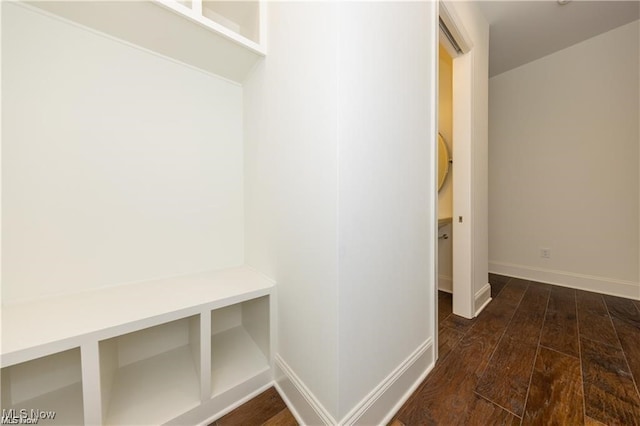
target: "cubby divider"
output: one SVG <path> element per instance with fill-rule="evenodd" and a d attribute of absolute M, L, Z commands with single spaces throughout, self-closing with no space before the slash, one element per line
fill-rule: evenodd
<path fill-rule="evenodd" d="M 203 16 L 256 43 L 260 43 L 260 1 L 234 1 L 202 0 L 202 14 Z"/>

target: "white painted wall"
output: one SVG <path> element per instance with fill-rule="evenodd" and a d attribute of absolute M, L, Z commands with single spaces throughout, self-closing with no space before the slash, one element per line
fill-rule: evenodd
<path fill-rule="evenodd" d="M 640 299 L 638 262 L 639 254 L 639 105 L 640 21 L 635 21 L 490 79 L 490 219 L 490 255 L 492 271 L 517 276 Z M 550 260 L 540 258 L 540 248 L 552 249 Z"/>
<path fill-rule="evenodd" d="M 367 3 L 342 3 L 340 7 L 339 90 L 339 309 L 339 417 L 343 416 L 433 334 L 434 261 L 436 204 L 435 136 L 437 132 L 435 95 L 437 42 L 435 30 L 435 10 L 430 3 Z"/>
<path fill-rule="evenodd" d="M 268 54 L 244 84 L 245 152 L 246 262 L 277 281 L 278 319 L 278 343 L 276 353 L 291 369 L 325 409 L 335 416 L 338 402 L 338 353 L 337 202 L 338 168 L 337 145 L 337 68 L 336 59 L 337 37 L 336 5 L 331 3 L 302 3 L 274 2 L 268 4 Z"/>
<path fill-rule="evenodd" d="M 2 96 L 3 123 L 2 134 L 2 219 L 3 223 L 2 292 L 4 303 L 56 293 L 84 290 L 108 285 L 226 267 L 243 263 L 243 191 L 242 88 L 219 78 L 16 5 L 3 3 Z"/>
<path fill-rule="evenodd" d="M 439 51 L 438 78 L 438 131 L 443 137 L 451 155 L 453 144 L 453 94 L 452 90 L 453 68 L 452 58 L 441 45 Z M 449 239 L 438 239 L 438 289 L 452 293 L 453 267 L 452 261 L 453 247 L 452 230 L 454 224 L 448 224 L 439 230 L 440 235 L 447 234 Z M 438 218 L 451 218 L 453 214 L 453 175 L 451 165 L 449 173 L 438 193 Z"/>
<path fill-rule="evenodd" d="M 488 75 L 489 25 L 475 3 L 465 2 L 447 2 L 448 6 L 458 17 L 473 45 L 471 51 L 454 59 L 453 84 L 453 114 L 455 118 L 453 128 L 453 138 L 455 142 L 453 152 L 454 161 L 453 165 L 454 185 L 453 259 L 454 283 L 453 309 L 456 314 L 471 318 L 484 306 L 490 296 L 488 281 L 488 100 Z M 460 216 L 464 217 L 462 224 L 457 220 Z"/>
<path fill-rule="evenodd" d="M 269 3 L 268 55 L 245 83 L 245 150 L 246 262 L 278 281 L 278 339 L 276 363 L 284 364 L 288 377 L 279 382 L 296 413 L 308 424 L 347 422 L 357 419 L 354 411 L 394 371 L 433 336 L 435 280 L 435 61 L 437 52 L 435 3 Z M 383 397 L 359 421 L 380 423 L 428 367 L 417 362 L 419 371 Z"/>

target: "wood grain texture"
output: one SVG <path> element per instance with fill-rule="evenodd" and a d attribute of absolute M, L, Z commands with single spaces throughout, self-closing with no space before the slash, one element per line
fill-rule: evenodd
<path fill-rule="evenodd" d="M 590 417 L 586 416 L 585 415 L 584 422 L 585 426 L 607 426 L 602 423 Z"/>
<path fill-rule="evenodd" d="M 298 424 L 291 412 L 287 407 L 277 414 L 262 424 L 262 426 L 297 426 Z"/>
<path fill-rule="evenodd" d="M 451 314 L 442 321 L 439 325 L 439 327 L 446 327 L 454 329 L 461 332 L 466 333 L 475 323 L 476 319 L 468 319 L 452 314 Z"/>
<path fill-rule="evenodd" d="M 640 325 L 635 325 L 626 321 L 617 318 L 613 318 L 613 322 L 622 346 L 625 357 L 630 371 L 637 387 L 640 388 Z"/>
<path fill-rule="evenodd" d="M 464 333 L 475 323 L 475 319 L 467 319 L 456 315 L 452 313 L 452 295 L 446 292 L 438 291 L 438 323 L 439 329 L 446 327 Z"/>
<path fill-rule="evenodd" d="M 267 390 L 236 409 L 229 413 L 210 425 L 211 426 L 235 426 L 260 425 L 275 416 L 287 407 L 275 388 L 272 387 Z"/>
<path fill-rule="evenodd" d="M 575 357 L 579 357 L 578 329 L 577 318 L 575 290 L 561 287 L 552 287 L 540 341 L 541 345 Z"/>
<path fill-rule="evenodd" d="M 443 360 L 456 346 L 460 341 L 464 335 L 464 332 L 459 331 L 448 327 L 442 327 L 439 332 L 438 341 L 438 359 Z"/>
<path fill-rule="evenodd" d="M 464 425 L 480 425 L 484 426 L 495 425 L 513 425 L 520 424 L 520 419 L 511 413 L 483 398 L 476 394 L 470 402 L 466 413 L 460 420 L 459 424 Z"/>
<path fill-rule="evenodd" d="M 452 314 L 452 295 L 448 293 L 442 291 L 438 291 L 438 323 L 440 328 L 444 325 L 443 323 L 446 319 L 448 317 Z"/>
<path fill-rule="evenodd" d="M 448 355 L 438 361 L 435 368 L 419 388 L 397 413 L 396 418 L 407 425 L 456 424 L 506 424 L 519 423 L 519 419 L 512 414 L 476 394 L 475 389 L 479 380 L 489 363 L 491 356 L 529 285 L 527 281 L 510 279 L 499 294 L 474 321 L 458 321 L 453 324 L 453 330 L 463 335 Z M 446 320 L 456 320 L 456 315 L 451 315 Z M 448 325 L 444 326 L 440 335 L 442 339 L 442 331 L 447 329 Z"/>
<path fill-rule="evenodd" d="M 541 347 L 537 355 L 522 423 L 524 425 L 536 425 L 551 424 L 576 425 L 584 423 L 584 403 L 581 370 L 579 358 L 566 355 L 553 350 Z"/>
<path fill-rule="evenodd" d="M 511 278 L 509 277 L 489 273 L 489 282 L 491 285 L 491 295 L 494 299 L 501 291 Z"/>
<path fill-rule="evenodd" d="M 463 338 L 454 351 L 441 362 L 439 362 L 418 391 L 400 410 L 397 415 L 397 419 L 408 425 L 451 424 L 459 424 L 460 419 L 466 418 L 470 404 L 475 401 L 474 388 L 485 364 L 488 360 L 498 340 L 498 336 L 483 336 L 470 333 Z"/>
<path fill-rule="evenodd" d="M 597 341 L 581 338 L 582 371 L 584 384 L 585 414 L 590 417 L 606 424 L 616 424 L 632 425 L 640 423 L 640 397 L 633 381 L 622 350 Z"/>
<path fill-rule="evenodd" d="M 496 300 L 500 300 L 501 302 L 516 306 L 521 302 L 522 298 L 530 283 L 529 281 L 516 278 L 511 278 L 508 282 L 504 287 L 500 293 L 496 296 Z"/>
<path fill-rule="evenodd" d="M 530 283 L 516 311 L 491 359 L 490 363 L 476 389 L 478 394 L 500 405 L 520 417 L 523 415 L 526 398 L 546 309 L 550 292 L 550 286 Z"/>
<path fill-rule="evenodd" d="M 608 295 L 604 295 L 603 297 L 608 311 L 611 317 L 620 319 L 640 326 L 640 312 L 633 300 Z"/>
<path fill-rule="evenodd" d="M 518 308 L 513 317 L 507 329 L 506 334 L 513 337 L 518 340 L 525 341 L 530 344 L 537 345 L 540 337 L 541 330 L 547 307 L 550 291 L 549 285 L 540 285 L 536 283 L 531 283 L 527 289 Z"/>
<path fill-rule="evenodd" d="M 516 307 L 508 304 L 499 304 L 493 305 L 490 303 L 476 319 L 476 323 L 472 326 L 471 331 L 476 334 L 483 334 L 490 335 L 503 332 L 511 320 L 516 311 Z"/>
<path fill-rule="evenodd" d="M 634 379 L 636 386 L 640 388 L 640 310 L 634 301 L 612 296 L 603 296 L 609 312 L 612 317 L 612 321 L 617 334 L 628 365 Z"/>
<path fill-rule="evenodd" d="M 619 347 L 620 345 L 614 329 L 602 295 L 584 291 L 576 290 L 578 323 L 580 336 L 591 340 L 598 341 L 613 346 Z"/>
<path fill-rule="evenodd" d="M 505 335 L 499 344 L 489 364 L 476 389 L 476 393 L 521 417 L 524 412 L 525 403 L 536 354 L 537 344 L 517 339 L 513 336 Z"/>
<path fill-rule="evenodd" d="M 528 281 L 516 279 L 511 279 L 496 297 L 481 313 L 475 320 L 475 323 L 472 328 L 474 333 L 487 334 L 494 334 L 503 331 L 511 320 L 525 293 L 529 285 Z"/>

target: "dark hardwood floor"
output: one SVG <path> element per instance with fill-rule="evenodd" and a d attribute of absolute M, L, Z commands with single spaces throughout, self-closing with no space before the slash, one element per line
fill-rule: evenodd
<path fill-rule="evenodd" d="M 490 274 L 493 300 L 477 318 L 470 321 L 452 314 L 451 295 L 439 292 L 439 360 L 429 375 L 394 417 L 391 426 L 454 425 L 640 425 L 640 302 Z M 272 388 L 215 422 L 210 426 L 254 425 L 291 426 L 298 424 L 276 391 Z"/>
<path fill-rule="evenodd" d="M 209 425 L 210 426 L 256 426 L 260 425 L 267 426 L 297 426 L 298 424 L 293 416 L 278 393 L 272 386 L 271 388 Z"/>
<path fill-rule="evenodd" d="M 626 299 L 494 275 L 490 275 L 493 300 L 475 320 L 465 320 L 451 314 L 451 295 L 439 293 L 439 359 L 431 373 L 394 417 L 395 425 L 552 425 L 640 425 L 640 302 Z"/>

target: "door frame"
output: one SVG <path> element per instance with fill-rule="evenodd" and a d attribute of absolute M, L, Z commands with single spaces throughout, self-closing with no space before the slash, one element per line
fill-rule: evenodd
<path fill-rule="evenodd" d="M 474 50 L 474 41 L 466 30 L 461 18 L 456 14 L 454 5 L 449 1 L 439 0 L 438 18 L 442 20 L 460 49 L 452 52 L 453 74 L 453 141 L 452 146 L 453 213 L 452 217 L 453 275 L 453 313 L 460 316 L 471 319 L 475 316 L 475 299 L 473 277 L 473 229 L 474 225 L 472 212 L 473 200 L 472 169 L 472 132 L 474 116 L 473 104 Z"/>

